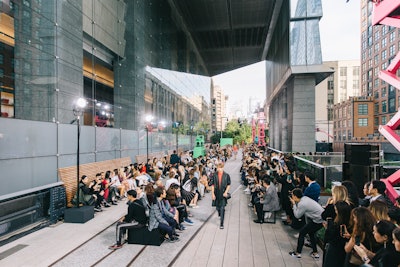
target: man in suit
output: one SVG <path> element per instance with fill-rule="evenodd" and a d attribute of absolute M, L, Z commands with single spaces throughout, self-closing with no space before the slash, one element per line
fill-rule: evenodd
<path fill-rule="evenodd" d="M 231 180 L 229 174 L 224 171 L 224 163 L 221 162 L 217 164 L 217 171 L 213 176 L 211 188 L 213 205 L 215 206 L 218 212 L 220 219 L 220 229 L 224 229 L 224 219 L 225 207 L 227 203 L 228 193 L 230 189 Z"/>
<path fill-rule="evenodd" d="M 308 197 L 312 199 L 317 202 L 319 201 L 320 194 L 321 188 L 319 184 L 315 181 L 315 177 L 313 176 L 311 172 L 307 171 L 305 173 L 304 172 L 305 180 L 308 184 L 308 185 L 304 191 L 303 195 Z"/>

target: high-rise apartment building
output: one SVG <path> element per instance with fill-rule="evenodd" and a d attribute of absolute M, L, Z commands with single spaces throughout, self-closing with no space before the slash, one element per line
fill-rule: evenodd
<path fill-rule="evenodd" d="M 216 85 L 212 85 L 211 92 L 211 105 L 212 109 L 211 114 L 211 127 L 213 132 L 222 131 L 224 130 L 227 118 L 226 109 L 227 100 L 227 96 L 225 95 L 223 90 L 220 86 Z"/>
<path fill-rule="evenodd" d="M 378 77 L 380 71 L 386 69 L 399 50 L 400 42 L 400 30 L 394 27 L 390 27 L 385 25 L 372 26 L 373 2 L 366 0 L 362 0 L 361 3 L 361 95 L 374 97 L 374 133 L 378 134 L 378 127 L 387 123 L 390 119 L 397 111 L 400 103 L 400 94 L 398 90 Z"/>
<path fill-rule="evenodd" d="M 316 86 L 315 99 L 316 99 L 315 104 L 316 136 L 316 142 L 327 142 L 329 143 L 333 141 L 333 109 L 334 105 L 346 101 L 351 97 L 358 96 L 360 95 L 360 60 L 344 60 L 342 61 L 327 61 L 323 63 L 323 65 L 335 71 L 326 79 Z"/>

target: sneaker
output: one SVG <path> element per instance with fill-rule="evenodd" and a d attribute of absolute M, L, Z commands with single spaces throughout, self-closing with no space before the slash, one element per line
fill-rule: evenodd
<path fill-rule="evenodd" d="M 166 242 L 173 243 L 179 241 L 179 238 L 177 237 L 172 237 L 165 240 L 168 241 Z"/>
<path fill-rule="evenodd" d="M 299 237 L 299 233 L 297 233 L 293 235 L 296 239 L 297 238 Z"/>
<path fill-rule="evenodd" d="M 189 225 L 194 225 L 193 221 L 188 218 L 187 218 L 183 220 L 185 221 L 184 222 Z"/>
<path fill-rule="evenodd" d="M 224 226 L 222 225 L 220 225 L 220 229 L 224 229 Z"/>
<path fill-rule="evenodd" d="M 111 246 L 109 246 L 109 249 L 114 250 L 122 248 L 123 245 L 121 244 L 115 244 Z"/>
<path fill-rule="evenodd" d="M 297 258 L 301 258 L 301 254 L 294 251 L 290 252 L 289 251 L 289 255 L 290 255 Z"/>
<path fill-rule="evenodd" d="M 182 231 L 186 229 L 186 227 L 184 225 L 180 224 L 179 226 L 179 230 Z"/>
<path fill-rule="evenodd" d="M 119 204 L 115 201 L 112 201 L 111 204 L 113 205 L 117 205 Z"/>
<path fill-rule="evenodd" d="M 111 207 L 111 205 L 109 203 L 105 202 L 104 201 L 104 205 L 103 203 L 104 207 Z"/>
<path fill-rule="evenodd" d="M 311 252 L 310 255 L 313 259 L 319 259 L 320 257 L 318 253 L 316 252 Z"/>
<path fill-rule="evenodd" d="M 94 210 L 96 212 L 100 212 L 103 210 L 99 207 L 95 207 Z"/>
<path fill-rule="evenodd" d="M 253 204 L 251 203 L 248 204 L 249 207 L 253 207 Z"/>

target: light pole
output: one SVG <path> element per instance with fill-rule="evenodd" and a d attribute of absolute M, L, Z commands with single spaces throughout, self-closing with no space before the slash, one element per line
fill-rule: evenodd
<path fill-rule="evenodd" d="M 146 128 L 145 126 L 146 132 L 146 156 L 147 154 L 146 158 L 146 162 L 145 164 L 149 163 L 148 162 L 149 156 L 149 128 L 151 125 L 151 121 L 153 120 L 153 116 L 151 115 L 147 115 L 145 119 L 146 119 Z"/>
<path fill-rule="evenodd" d="M 79 98 L 74 105 L 73 109 L 73 113 L 76 118 L 77 126 L 77 199 L 76 204 L 77 208 L 79 208 L 79 202 L 80 196 L 79 196 L 80 170 L 80 117 L 83 115 L 84 109 L 86 106 L 86 100 L 82 98 Z"/>

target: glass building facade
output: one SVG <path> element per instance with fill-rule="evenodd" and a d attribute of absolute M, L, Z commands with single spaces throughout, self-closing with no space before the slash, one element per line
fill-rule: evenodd
<path fill-rule="evenodd" d="M 141 128 L 146 114 L 155 113 L 167 120 L 198 120 L 201 109 L 194 107 L 192 99 L 196 96 L 204 96 L 204 102 L 209 103 L 210 79 L 196 75 L 177 74 L 183 72 L 204 75 L 206 71 L 185 32 L 174 17 L 174 13 L 167 1 L 74 0 L 1 0 L 0 5 L 0 61 L 1 117 L 50 122 L 69 123 L 73 118 L 72 108 L 74 101 L 80 97 L 87 99 L 88 105 L 84 115 L 84 125 L 105 126 L 134 130 Z M 165 91 L 157 89 L 166 87 L 172 91 L 174 101 L 166 102 L 162 99 Z M 189 98 L 187 111 L 169 107 Z M 158 77 L 163 86 L 155 85 Z M 159 106 L 165 106 L 162 112 Z"/>

